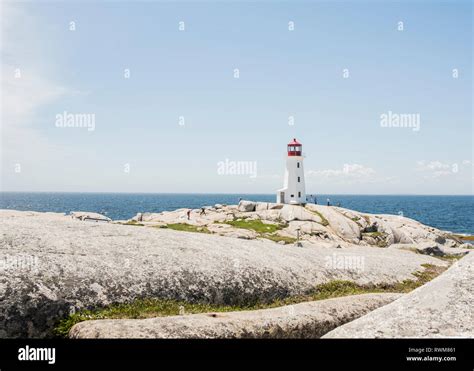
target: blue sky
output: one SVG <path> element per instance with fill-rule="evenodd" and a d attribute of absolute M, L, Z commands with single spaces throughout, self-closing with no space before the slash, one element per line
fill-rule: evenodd
<path fill-rule="evenodd" d="M 272 193 L 282 185 L 286 142 L 295 137 L 304 144 L 307 193 L 390 194 L 471 194 L 473 190 L 472 71 L 472 2 L 360 2 L 214 2 L 31 2 L 2 4 L 2 190 L 16 191 Z M 55 126 L 56 115 L 65 111 L 75 114 L 95 114 L 95 129 Z M 381 127 L 380 116 L 388 112 L 419 115 L 420 130 L 407 127 Z M 257 174 L 219 174 L 219 162 L 226 161 L 256 164 Z M 124 69 L 130 69 L 130 78 L 124 78 Z M 70 22 L 75 22 L 76 30 L 70 31 Z M 180 22 L 184 22 L 185 31 L 179 31 Z M 234 69 L 239 69 L 239 79 L 234 76 Z M 294 30 L 289 30 L 289 22 L 294 22 Z M 403 21 L 403 32 L 397 29 Z"/>

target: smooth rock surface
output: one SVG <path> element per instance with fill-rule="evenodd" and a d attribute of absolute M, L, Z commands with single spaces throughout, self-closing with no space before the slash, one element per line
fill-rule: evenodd
<path fill-rule="evenodd" d="M 90 221 L 105 222 L 109 222 L 112 220 L 111 219 L 101 214 L 92 212 L 72 211 L 70 214 L 72 218 L 81 220 L 82 221 Z"/>
<path fill-rule="evenodd" d="M 242 200 L 242 201 L 239 202 L 238 209 L 240 211 L 248 212 L 255 211 L 257 204 L 256 202 Z"/>
<path fill-rule="evenodd" d="M 414 248 L 417 244 L 426 243 L 434 244 L 446 254 L 459 254 L 458 248 L 463 242 L 450 234 L 422 224 L 414 220 L 397 215 L 379 215 L 363 213 L 338 207 L 309 204 L 303 206 L 241 200 L 239 205 L 217 205 L 222 207 L 206 208 L 206 214 L 202 214 L 200 209 L 192 210 L 189 220 L 187 213 L 188 209 L 181 209 L 156 213 L 139 213 L 131 220 L 141 222 L 147 226 L 182 223 L 208 228 L 211 232 L 219 235 L 253 239 L 266 237 L 259 233 L 241 232 L 247 230 L 234 226 L 228 228 L 216 227 L 214 223 L 224 223 L 234 220 L 260 220 L 264 223 L 277 223 L 281 229 L 274 234 L 295 238 L 322 246 L 328 246 L 336 243 L 342 247 L 357 245 L 384 247 L 388 247 L 394 244 L 412 244 Z M 454 250 L 446 252 L 446 248 L 453 248 Z"/>
<path fill-rule="evenodd" d="M 198 314 L 140 319 L 95 320 L 82 322 L 73 326 L 69 334 L 69 338 L 277 338 L 318 338 L 332 329 L 359 317 L 402 296 L 402 294 L 383 293 L 379 294 L 365 294 L 296 304 L 277 308 L 235 312 Z"/>
<path fill-rule="evenodd" d="M 61 214 L 0 210 L 0 262 L 4 262 L 0 278 L 0 337 L 48 337 L 57 320 L 79 309 L 99 307 L 146 297 L 168 298 L 193 302 L 210 302 L 218 304 L 242 304 L 256 302 L 270 302 L 275 299 L 306 293 L 316 285 L 337 279 L 354 281 L 359 284 L 391 283 L 414 278 L 412 272 L 423 270 L 422 264 L 448 265 L 445 261 L 432 257 L 396 249 L 383 249 L 366 246 L 350 246 L 340 249 L 304 243 L 302 247 L 282 245 L 266 240 L 247 240 L 201 233 L 184 232 L 165 229 L 104 223 L 86 223 Z M 341 266 L 337 263 L 341 259 L 352 264 Z"/>
<path fill-rule="evenodd" d="M 474 338 L 474 253 L 471 252 L 453 265 L 445 272 L 433 280 L 409 293 L 396 301 L 384 307 L 378 309 L 352 322 L 337 328 L 324 336 L 326 338 L 412 338 L 463 337 Z"/>

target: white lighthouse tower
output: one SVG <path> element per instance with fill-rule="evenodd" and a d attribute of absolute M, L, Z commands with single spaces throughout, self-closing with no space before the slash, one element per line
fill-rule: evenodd
<path fill-rule="evenodd" d="M 286 167 L 284 179 L 284 186 L 277 191 L 277 203 L 294 204 L 301 204 L 306 203 L 305 185 L 302 150 L 302 144 L 295 139 L 287 145 L 287 150 Z"/>

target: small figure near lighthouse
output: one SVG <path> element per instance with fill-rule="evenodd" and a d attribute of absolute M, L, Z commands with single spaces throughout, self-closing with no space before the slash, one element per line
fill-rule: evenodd
<path fill-rule="evenodd" d="M 304 204 L 306 201 L 305 186 L 303 162 L 302 149 L 302 144 L 295 139 L 292 140 L 287 146 L 286 168 L 284 178 L 284 186 L 277 191 L 277 203 L 292 204 Z"/>

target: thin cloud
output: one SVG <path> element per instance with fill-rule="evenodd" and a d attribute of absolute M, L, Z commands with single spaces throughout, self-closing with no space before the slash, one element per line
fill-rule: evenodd
<path fill-rule="evenodd" d="M 459 162 L 445 162 L 437 160 L 429 161 L 421 160 L 417 161 L 415 170 L 423 175 L 425 179 L 433 179 L 450 176 L 454 176 L 461 172 L 471 167 L 472 163 L 470 160 L 463 160 Z"/>
<path fill-rule="evenodd" d="M 77 92 L 59 83 L 46 72 L 54 66 L 54 62 L 38 48 L 35 40 L 38 36 L 39 20 L 24 10 L 20 4 L 2 3 L 0 7 L 2 22 L 0 26 L 1 39 L 0 52 L 2 56 L 0 68 L 0 73 L 1 94 L 0 99 L 1 135 L 1 169 L 2 177 L 1 188 L 10 182 L 15 182 L 20 176 L 32 180 L 34 176 L 34 169 L 38 169 L 38 164 L 46 164 L 61 158 L 66 149 L 62 145 L 52 143 L 41 126 L 45 124 L 44 118 L 40 114 L 41 109 L 47 105 L 54 104 L 60 99 Z M 21 165 L 22 173 L 17 175 L 13 170 L 16 165 Z M 51 125 L 54 125 L 54 118 L 51 118 Z M 15 40 L 22 39 L 21 45 Z"/>
<path fill-rule="evenodd" d="M 308 178 L 322 178 L 326 179 L 337 178 L 367 178 L 372 176 L 376 174 L 376 171 L 372 168 L 359 164 L 344 164 L 342 169 L 335 169 L 313 170 L 309 170 L 307 173 Z"/>

